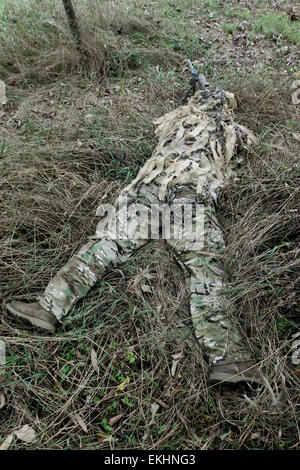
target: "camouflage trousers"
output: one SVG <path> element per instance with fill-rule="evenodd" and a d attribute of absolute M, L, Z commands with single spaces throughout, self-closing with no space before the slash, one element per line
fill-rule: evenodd
<path fill-rule="evenodd" d="M 214 199 L 209 195 L 197 195 L 194 185 L 185 185 L 169 190 L 165 200 L 168 204 L 192 207 L 192 225 L 202 231 L 202 238 L 195 240 L 195 232 L 186 234 L 181 237 L 174 238 L 174 226 L 176 222 L 171 218 L 171 235 L 162 232 L 161 217 L 152 230 L 157 238 L 164 238 L 180 264 L 184 269 L 190 297 L 190 310 L 196 336 L 209 358 L 210 363 L 216 363 L 220 360 L 250 360 L 249 354 L 238 328 L 228 316 L 228 306 L 222 291 L 224 287 L 223 272 L 221 261 L 225 246 L 223 236 L 217 220 Z M 49 283 L 39 301 L 44 308 L 53 313 L 59 321 L 67 314 L 78 300 L 84 297 L 108 270 L 125 262 L 140 248 L 154 238 L 145 233 L 145 218 L 153 204 L 160 207 L 163 213 L 166 206 L 159 201 L 157 195 L 159 187 L 153 181 L 150 185 L 142 184 L 135 197 L 126 201 L 126 212 L 118 197 L 113 207 L 122 214 L 114 227 L 114 233 L 120 236 L 112 236 L 111 226 L 112 218 L 111 213 L 101 219 L 101 228 L 79 251 L 55 276 Z M 131 235 L 137 233 L 136 222 L 139 217 L 145 237 Z M 200 216 L 195 211 L 195 204 L 201 205 L 202 209 Z M 128 234 L 128 225 L 135 228 Z M 126 221 L 127 231 L 122 229 Z"/>

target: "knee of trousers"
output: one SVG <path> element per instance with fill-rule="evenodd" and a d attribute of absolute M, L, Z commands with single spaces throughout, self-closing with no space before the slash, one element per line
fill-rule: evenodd
<path fill-rule="evenodd" d="M 75 257 L 80 260 L 83 264 L 99 274 L 109 267 L 113 266 L 116 262 L 120 256 L 119 250 L 118 246 L 114 240 L 104 239 L 92 239 L 81 248 Z"/>
<path fill-rule="evenodd" d="M 90 287 L 91 287 L 96 283 L 99 276 L 102 272 L 101 267 L 96 267 L 95 265 L 86 263 L 75 255 L 61 270 L 60 269 L 49 283 L 44 293 L 50 292 L 54 293 L 57 298 L 64 296 L 67 291 L 70 296 L 72 292 L 76 296 L 81 296 L 86 294 Z"/>
<path fill-rule="evenodd" d="M 147 240 L 114 239 L 102 238 L 104 239 L 92 239 L 82 247 L 76 256 L 78 258 L 92 269 L 101 272 L 108 268 L 113 267 L 123 262 L 127 261 L 131 254 L 147 242 Z"/>

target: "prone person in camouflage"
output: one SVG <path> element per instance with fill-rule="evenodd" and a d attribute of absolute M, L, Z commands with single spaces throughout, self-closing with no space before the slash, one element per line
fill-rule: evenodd
<path fill-rule="evenodd" d="M 222 291 L 224 287 L 223 271 L 221 261 L 225 246 L 223 236 L 216 215 L 217 192 L 232 174 L 238 150 L 255 142 L 255 138 L 251 131 L 234 121 L 233 109 L 237 106 L 233 94 L 211 86 L 191 66 L 193 86 L 198 89 L 186 104 L 156 120 L 158 143 L 151 157 L 140 170 L 137 176 L 121 193 L 114 204 L 114 209 L 103 215 L 103 208 L 99 207 L 101 218 L 95 234 L 63 268 L 53 278 L 37 301 L 29 304 L 15 301 L 6 305 L 10 313 L 28 320 L 34 325 L 54 333 L 58 322 L 67 314 L 78 300 L 84 297 L 108 270 L 124 262 L 149 241 L 158 238 L 164 238 L 184 270 L 190 294 L 190 308 L 196 336 L 206 351 L 211 366 L 209 380 L 214 381 L 238 382 L 242 381 L 262 383 L 262 376 L 258 366 L 254 363 L 237 327 L 228 316 L 228 307 Z M 186 233 L 182 229 L 180 237 L 174 235 L 183 223 L 181 208 L 176 214 L 176 208 L 189 207 L 192 230 Z M 150 227 L 147 222 L 153 213 L 155 207 L 162 215 L 167 214 L 170 227 L 169 232 L 160 217 L 152 217 Z M 172 205 L 172 215 L 166 210 Z"/>

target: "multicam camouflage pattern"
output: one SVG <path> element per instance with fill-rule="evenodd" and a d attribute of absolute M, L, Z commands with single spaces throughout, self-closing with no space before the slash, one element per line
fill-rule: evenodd
<path fill-rule="evenodd" d="M 139 204 L 143 214 L 148 215 L 151 205 L 180 204 L 204 204 L 203 241 L 200 245 L 187 237 L 181 239 L 165 238 L 157 226 L 159 234 L 172 248 L 177 259 L 184 269 L 189 290 L 191 314 L 197 338 L 204 347 L 211 363 L 216 363 L 220 360 L 246 360 L 250 359 L 243 340 L 237 328 L 228 316 L 229 308 L 223 293 L 224 285 L 224 277 L 221 261 L 225 246 L 222 232 L 217 220 L 215 208 L 218 190 L 232 174 L 238 149 L 253 143 L 255 139 L 251 131 L 234 122 L 233 111 L 236 105 L 233 94 L 222 90 L 211 88 L 198 92 L 189 100 L 188 104 L 162 117 L 155 122 L 158 126 L 156 132 L 159 142 L 152 156 L 141 169 L 135 180 L 122 191 L 121 196 L 127 197 L 126 217 L 118 221 L 120 234 L 122 231 L 122 222 L 132 226 L 136 223 L 136 212 L 130 210 L 131 206 Z M 124 262 L 152 238 L 148 236 L 127 236 L 112 238 L 109 230 L 105 233 L 96 230 L 96 234 L 56 275 L 50 282 L 39 301 L 45 309 L 54 313 L 58 320 L 68 313 L 74 304 L 87 293 L 108 270 Z M 107 214 L 102 220 L 101 228 L 104 222 L 109 222 L 111 215 Z M 115 202 L 115 207 L 120 210 L 120 196 Z M 196 224 L 195 211 L 193 211 L 193 224 Z"/>
<path fill-rule="evenodd" d="M 180 184 L 188 184 L 192 182 L 197 185 L 197 193 L 205 196 L 210 195 L 217 199 L 216 190 L 231 176 L 234 163 L 232 159 L 239 146 L 250 145 L 256 141 L 253 133 L 245 127 L 234 122 L 232 110 L 237 106 L 233 94 L 218 89 L 199 91 L 189 100 L 188 104 L 169 113 L 153 122 L 157 125 L 156 134 L 159 140 L 158 144 L 151 157 L 140 170 L 136 178 L 125 190 L 131 195 L 135 195 L 139 186 L 143 182 L 147 184 L 154 180 L 160 187 L 158 195 L 160 201 L 165 200 L 167 189 Z"/>

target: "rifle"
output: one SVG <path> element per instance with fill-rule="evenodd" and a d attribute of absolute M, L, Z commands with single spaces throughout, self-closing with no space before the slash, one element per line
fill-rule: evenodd
<path fill-rule="evenodd" d="M 191 77 L 189 83 L 191 88 L 187 91 L 182 100 L 182 103 L 184 103 L 189 95 L 193 95 L 196 91 L 201 90 L 203 91 L 210 86 L 203 74 L 199 74 L 199 72 L 193 66 L 190 60 L 188 58 L 188 62 L 190 69 L 191 73 Z"/>
<path fill-rule="evenodd" d="M 189 64 L 192 77 L 191 76 L 190 82 L 189 82 L 194 93 L 198 90 L 205 90 L 209 85 L 209 84 L 203 74 L 198 75 L 200 74 L 199 73 L 193 66 L 190 60 L 188 59 Z"/>

